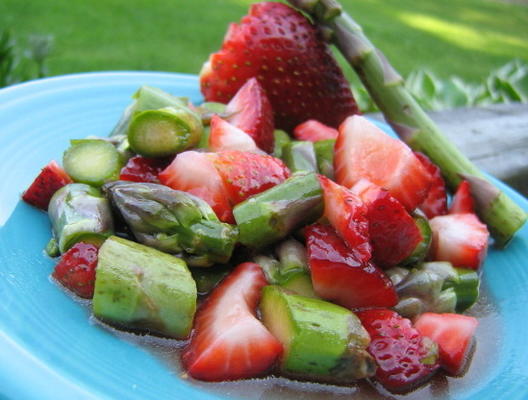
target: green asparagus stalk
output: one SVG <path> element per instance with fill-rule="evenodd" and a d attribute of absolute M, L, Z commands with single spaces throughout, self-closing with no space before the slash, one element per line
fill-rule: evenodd
<path fill-rule="evenodd" d="M 160 157 L 172 155 L 187 149 L 193 147 L 199 143 L 203 130 L 202 123 L 198 115 L 185 106 L 174 107 L 174 106 L 136 112 L 130 122 L 128 133 L 128 141 L 133 151 L 144 156 L 151 157 Z"/>
<path fill-rule="evenodd" d="M 127 136 L 130 122 L 135 113 L 142 111 L 162 108 L 165 107 L 174 107 L 187 106 L 187 102 L 185 98 L 177 97 L 165 92 L 160 89 L 148 86 L 142 86 L 134 93 L 132 102 L 124 111 L 118 122 L 112 131 L 109 136 L 112 137 L 119 135 Z"/>
<path fill-rule="evenodd" d="M 106 182 L 118 179 L 120 171 L 123 165 L 123 160 L 117 148 L 111 143 L 107 141 L 98 139 L 84 139 L 80 140 L 71 140 L 71 146 L 64 152 L 63 159 L 64 169 L 72 179 L 76 182 L 84 183 L 95 186 L 100 186 Z"/>
<path fill-rule="evenodd" d="M 317 162 L 313 143 L 308 141 L 292 141 L 283 146 L 282 159 L 288 167 L 292 173 L 299 172 L 319 172 L 317 166 Z"/>
<path fill-rule="evenodd" d="M 314 147 L 315 152 L 317 161 L 317 166 L 320 173 L 326 176 L 331 179 L 334 179 L 334 170 L 333 166 L 335 139 L 328 139 L 315 142 Z"/>
<path fill-rule="evenodd" d="M 348 13 L 344 12 L 337 0 L 288 0 L 291 4 L 310 14 L 326 31 L 330 30 L 335 43 L 347 61 L 355 70 L 387 121 L 407 144 L 415 150 L 423 152 L 439 166 L 450 188 L 454 190 L 463 178 L 470 182 L 472 194 L 476 201 L 479 216 L 487 225 L 498 246 L 505 246 L 526 221 L 528 216 L 512 199 L 489 181 L 477 167 L 473 164 L 444 136 L 436 125 L 421 108 L 406 88 L 403 80 L 380 51 L 376 49 L 364 33 L 361 27 Z"/>
<path fill-rule="evenodd" d="M 283 276 L 293 272 L 293 273 L 301 271 L 308 271 L 308 265 L 306 249 L 301 243 L 296 240 L 291 238 L 280 243 L 275 250 L 280 262 L 280 271 Z"/>
<path fill-rule="evenodd" d="M 108 195 L 112 203 L 118 210 L 138 241 L 144 244 L 169 253 L 182 255 L 190 266 L 210 266 L 216 263 L 225 263 L 230 259 L 237 239 L 237 229 L 233 226 L 219 221 L 216 215 L 209 205 L 199 198 L 187 193 L 171 189 L 165 186 L 151 183 L 143 183 L 116 181 L 105 185 L 103 189 Z"/>
<path fill-rule="evenodd" d="M 277 129 L 275 130 L 274 131 L 274 149 L 272 154 L 274 157 L 282 159 L 283 153 L 283 149 L 285 145 L 291 142 L 291 139 L 287 132 Z"/>
<path fill-rule="evenodd" d="M 54 238 L 58 245 L 59 250 L 62 254 L 75 244 L 82 241 L 93 243 L 99 245 L 109 236 L 113 234 L 113 221 L 109 202 L 101 193 L 99 189 L 80 183 L 73 183 L 65 186 L 57 191 L 53 196 L 49 203 L 48 213 L 52 226 Z"/>
<path fill-rule="evenodd" d="M 235 206 L 233 213 L 240 232 L 239 241 L 250 248 L 261 248 L 285 237 L 303 225 L 314 221 L 322 215 L 322 189 L 315 173 L 294 175 L 284 182 L 244 201 Z"/>

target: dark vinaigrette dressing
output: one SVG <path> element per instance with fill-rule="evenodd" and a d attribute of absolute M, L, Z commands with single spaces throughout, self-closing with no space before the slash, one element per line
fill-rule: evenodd
<path fill-rule="evenodd" d="M 393 395 L 378 385 L 362 381 L 352 386 L 341 386 L 295 381 L 286 378 L 272 376 L 263 378 L 211 383 L 196 380 L 188 376 L 181 366 L 180 357 L 182 349 L 187 342 L 161 338 L 148 335 L 142 335 L 118 330 L 99 321 L 92 317 L 93 322 L 110 330 L 121 339 L 142 347 L 159 359 L 180 378 L 193 386 L 205 391 L 234 399 L 253 400 L 366 400 L 379 400 L 402 399 L 409 400 L 436 399 L 441 400 L 456 399 L 458 393 L 466 392 L 489 375 L 490 367 L 497 358 L 501 335 L 500 328 L 500 315 L 491 298 L 484 282 L 481 286 L 479 300 L 466 314 L 476 317 L 479 322 L 476 334 L 476 341 L 472 361 L 466 373 L 460 377 L 447 377 L 440 369 L 430 381 L 416 390 L 404 395 Z"/>

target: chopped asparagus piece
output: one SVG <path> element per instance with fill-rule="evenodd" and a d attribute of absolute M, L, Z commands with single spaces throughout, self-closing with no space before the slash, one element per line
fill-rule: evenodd
<path fill-rule="evenodd" d="M 319 172 L 317 166 L 317 162 L 313 143 L 308 141 L 292 141 L 284 145 L 281 157 L 292 173 L 299 172 Z"/>
<path fill-rule="evenodd" d="M 274 149 L 272 154 L 274 157 L 282 159 L 283 155 L 283 149 L 285 145 L 291 142 L 291 139 L 287 132 L 277 129 L 275 130 L 274 131 Z"/>
<path fill-rule="evenodd" d="M 187 105 L 186 99 L 174 96 L 161 90 L 161 89 L 148 86 L 141 86 L 134 94 L 132 103 L 126 108 L 117 124 L 112 131 L 109 136 L 112 137 L 120 135 L 125 136 L 128 134 L 129 125 L 131 120 L 135 113 L 142 111 L 162 108 L 165 107 L 178 107 Z"/>
<path fill-rule="evenodd" d="M 349 310 L 331 303 L 294 294 L 278 286 L 273 285 L 264 287 L 260 307 L 264 324 L 270 331 L 284 346 L 280 367 L 282 373 L 289 376 L 326 382 L 347 383 L 374 375 L 376 365 L 366 349 L 371 339 L 356 316 Z"/>
<path fill-rule="evenodd" d="M 162 157 L 178 153 L 194 146 L 198 144 L 202 135 L 203 127 L 200 119 L 194 112 L 184 106 L 176 107 L 171 106 L 154 110 L 148 110 L 136 112 L 132 118 L 128 132 L 128 138 L 131 148 L 137 153 L 147 157 Z"/>
<path fill-rule="evenodd" d="M 432 231 L 426 218 L 418 215 L 415 215 L 413 218 L 417 226 L 421 233 L 422 239 L 418 244 L 410 256 L 400 263 L 403 265 L 413 265 L 421 263 L 427 255 L 432 241 Z"/>
<path fill-rule="evenodd" d="M 157 333 L 175 338 L 186 338 L 190 332 L 195 311 L 197 294 L 195 283 L 184 261 L 173 256 L 125 239 L 113 236 L 106 240 L 99 251 L 93 302 L 93 312 L 96 317 L 111 324 L 130 329 L 138 329 Z"/>
<path fill-rule="evenodd" d="M 100 186 L 106 182 L 118 179 L 122 164 L 122 159 L 116 147 L 108 141 L 95 139 L 85 139 L 81 140 L 71 140 L 71 146 L 64 152 L 63 159 L 64 169 L 73 180 L 77 182 L 89 184 L 95 186 Z"/>
<path fill-rule="evenodd" d="M 322 213 L 322 189 L 315 173 L 294 175 L 282 183 L 254 196 L 235 206 L 233 213 L 240 232 L 240 242 L 251 248 L 261 248 L 285 237 L 303 225 L 310 223 L 318 219 Z"/>
<path fill-rule="evenodd" d="M 186 260 L 191 266 L 208 266 L 218 263 L 225 263 L 231 258 L 238 234 L 236 227 L 219 221 L 216 215 L 209 205 L 201 199 L 188 193 L 175 190 L 160 184 L 117 181 L 105 185 L 104 188 L 113 204 L 118 210 L 138 241 L 159 250 L 175 254 L 183 253 Z"/>
<path fill-rule="evenodd" d="M 282 287 L 295 293 L 306 297 L 315 298 L 319 298 L 314 291 L 310 273 L 307 271 L 297 271 L 284 276 L 280 278 L 279 285 Z"/>
<path fill-rule="evenodd" d="M 453 289 L 457 297 L 456 310 L 458 312 L 462 312 L 471 307 L 478 299 L 480 282 L 478 274 L 475 270 L 462 268 L 454 268 L 457 276 L 454 278 L 448 278 L 444 284 L 444 289 L 449 288 Z"/>
<path fill-rule="evenodd" d="M 291 238 L 280 243 L 275 250 L 279 258 L 280 264 L 280 271 L 283 276 L 287 275 L 291 272 L 295 273 L 299 272 L 308 271 L 308 265 L 306 249 L 301 243 L 294 239 Z"/>
<path fill-rule="evenodd" d="M 279 261 L 271 257 L 263 255 L 258 255 L 253 257 L 253 261 L 259 265 L 262 269 L 266 277 L 267 281 L 271 284 L 277 284 L 281 280 L 280 269 L 280 265 Z"/>
<path fill-rule="evenodd" d="M 320 173 L 326 176 L 331 179 L 334 179 L 334 169 L 333 165 L 334 153 L 335 139 L 328 139 L 315 142 L 314 147 L 315 152 L 317 161 L 317 166 Z"/>
<path fill-rule="evenodd" d="M 54 238 L 57 241 L 60 252 L 63 253 L 75 244 L 82 241 L 93 243 L 99 245 L 109 236 L 113 234 L 113 221 L 109 202 L 101 193 L 99 189 L 80 183 L 69 184 L 58 190 L 51 199 L 48 209 L 48 214 L 52 225 Z"/>

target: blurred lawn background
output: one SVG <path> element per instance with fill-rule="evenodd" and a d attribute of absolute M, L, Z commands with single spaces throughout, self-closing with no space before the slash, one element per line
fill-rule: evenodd
<path fill-rule="evenodd" d="M 228 23 L 239 20 L 253 1 L 246 0 L 0 0 L 0 29 L 9 27 L 18 41 L 23 43 L 30 34 L 50 34 L 54 36 L 53 52 L 47 61 L 50 75 L 103 70 L 158 70 L 197 73 L 209 54 L 219 48 Z M 364 27 L 371 40 L 384 52 L 399 71 L 405 75 L 415 69 L 426 68 L 441 77 L 456 75 L 470 82 L 479 82 L 492 70 L 515 58 L 528 61 L 528 2 L 520 0 L 342 0 L 342 4 Z M 351 76 L 350 69 L 346 66 L 347 75 Z"/>

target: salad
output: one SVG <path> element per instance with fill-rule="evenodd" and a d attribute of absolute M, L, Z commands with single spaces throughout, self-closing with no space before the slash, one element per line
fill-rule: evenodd
<path fill-rule="evenodd" d="M 53 273 L 54 278 L 79 297 L 91 298 L 94 317 L 119 328 L 187 341 L 181 360 L 190 377 L 208 381 L 236 380 L 274 374 L 296 379 L 344 385 L 368 378 L 394 393 L 405 393 L 425 383 L 441 369 L 450 375 L 461 375 L 468 366 L 477 319 L 461 314 L 478 300 L 479 271 L 488 247 L 488 229 L 476 216 L 470 181 L 461 182 L 448 208 L 445 183 L 438 167 L 425 156 L 390 137 L 359 115 L 347 84 L 314 27 L 300 13 L 280 3 L 256 4 L 240 25 L 231 27 L 221 51 L 213 55 L 201 74 L 202 90 L 208 102 L 199 106 L 155 88 L 141 87 L 109 137 L 73 140 L 63 157 L 62 167 L 52 160 L 23 195 L 25 201 L 48 211 L 54 232 L 47 253 L 61 257 Z M 290 59 L 305 65 L 306 61 L 277 55 L 281 40 L 267 41 L 267 35 L 288 35 L 281 26 L 287 26 L 305 41 L 312 65 L 307 73 L 285 66 Z M 272 55 L 247 51 L 249 38 L 266 44 Z M 239 53 L 247 56 L 244 72 L 238 62 Z M 260 73 L 251 70 L 260 59 Z"/>

